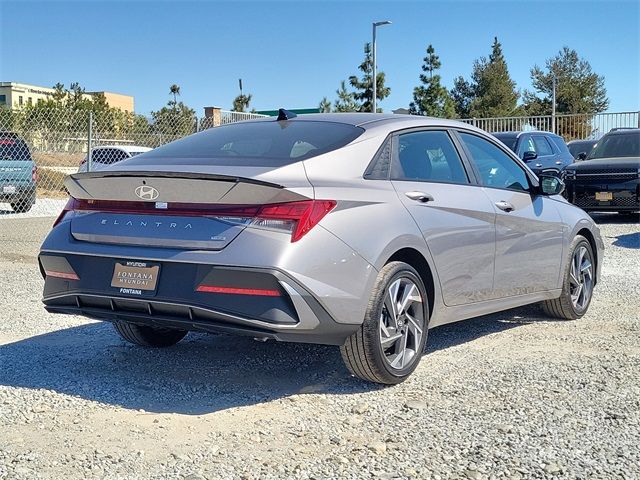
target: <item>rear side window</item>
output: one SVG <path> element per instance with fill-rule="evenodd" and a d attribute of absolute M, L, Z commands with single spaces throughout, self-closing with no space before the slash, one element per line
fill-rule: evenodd
<path fill-rule="evenodd" d="M 562 138 L 558 136 L 552 136 L 547 138 L 554 143 L 557 147 L 561 153 L 569 153 L 569 149 L 563 138 Z"/>
<path fill-rule="evenodd" d="M 538 156 L 544 156 L 553 155 L 553 149 L 544 136 L 534 135 L 533 139 L 536 149 Z"/>
<path fill-rule="evenodd" d="M 425 131 L 402 134 L 398 138 L 398 157 L 392 167 L 392 179 L 401 180 L 427 181 L 457 183 L 469 183 L 468 179 L 461 160 L 448 134 L 443 131 Z"/>
<path fill-rule="evenodd" d="M 32 160 L 30 152 L 28 147 L 24 141 L 19 139 L 4 139 L 0 138 L 0 161 L 4 160 L 7 161 L 30 161 Z"/>
<path fill-rule="evenodd" d="M 187 160 L 192 163 L 215 165 L 260 166 L 282 166 L 306 159 L 343 147 L 361 135 L 364 129 L 348 124 L 314 121 L 271 121 L 239 123 L 216 127 L 157 148 L 127 161 L 127 165 L 143 164 L 152 160 L 158 163 L 178 164 Z"/>

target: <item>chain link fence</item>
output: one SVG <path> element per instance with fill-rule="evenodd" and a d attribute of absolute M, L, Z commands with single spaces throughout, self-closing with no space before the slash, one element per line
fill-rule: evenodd
<path fill-rule="evenodd" d="M 96 171 L 164 144 L 208 128 L 263 116 L 257 114 L 225 111 L 216 109 L 212 116 L 199 118 L 192 114 L 169 109 L 150 117 L 111 110 L 97 113 L 90 111 L 73 111 L 52 108 L 35 110 L 16 110 L 0 109 L 0 229 L 8 227 L 3 220 L 20 218 L 53 217 L 57 216 L 66 202 L 67 196 L 63 183 L 67 175 L 81 171 Z"/>
<path fill-rule="evenodd" d="M 263 116 L 256 114 L 225 111 L 215 108 L 205 117 L 196 117 L 191 110 L 164 109 L 150 117 L 112 109 L 104 112 L 78 111 L 57 108 L 45 109 L 0 110 L 0 236 L 10 233 L 14 239 L 32 241 L 41 239 L 53 220 L 49 218 L 37 224 L 46 226 L 41 233 L 34 233 L 29 222 L 16 222 L 17 220 L 58 216 L 68 197 L 62 182 L 67 175 L 80 171 L 95 171 L 198 131 L 230 123 Z M 613 128 L 640 127 L 640 112 L 624 112 L 593 115 L 564 115 L 550 116 L 462 119 L 489 132 L 513 130 L 540 130 L 555 131 L 567 140 L 598 138 Z"/>

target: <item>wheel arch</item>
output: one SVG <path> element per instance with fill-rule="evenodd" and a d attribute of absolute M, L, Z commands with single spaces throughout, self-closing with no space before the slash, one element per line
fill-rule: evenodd
<path fill-rule="evenodd" d="M 435 286 L 434 277 L 429 264 L 425 257 L 416 249 L 409 247 L 405 247 L 395 252 L 384 264 L 387 264 L 394 261 L 400 261 L 411 265 L 419 274 L 424 284 L 428 298 L 429 318 L 432 318 L 435 301 Z"/>
<path fill-rule="evenodd" d="M 594 268 L 594 272 L 597 272 L 599 263 L 597 244 L 594 236 L 592 232 L 588 228 L 584 227 L 577 232 L 575 236 L 580 235 L 586 238 L 590 245 L 593 253 L 594 263 L 595 263 Z M 598 281 L 597 275 L 594 275 L 594 286 Z"/>

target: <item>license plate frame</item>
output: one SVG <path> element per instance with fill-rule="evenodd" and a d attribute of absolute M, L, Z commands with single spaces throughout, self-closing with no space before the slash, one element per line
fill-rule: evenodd
<path fill-rule="evenodd" d="M 160 263 L 142 261 L 126 260 L 115 260 L 113 266 L 113 272 L 111 276 L 110 286 L 120 294 L 135 296 L 155 296 L 157 291 L 161 267 Z"/>
<path fill-rule="evenodd" d="M 609 202 L 613 200 L 613 193 L 611 192 L 606 191 L 602 192 L 596 192 L 595 194 L 595 198 L 597 201 L 604 202 Z"/>

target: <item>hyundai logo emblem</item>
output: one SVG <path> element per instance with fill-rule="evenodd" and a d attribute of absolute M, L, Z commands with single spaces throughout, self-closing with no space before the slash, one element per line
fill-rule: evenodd
<path fill-rule="evenodd" d="M 151 186 L 142 185 L 135 188 L 135 194 L 140 198 L 144 200 L 154 200 L 158 198 L 159 194 L 158 190 Z"/>

